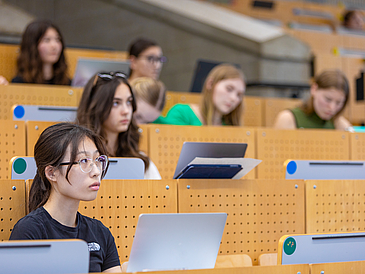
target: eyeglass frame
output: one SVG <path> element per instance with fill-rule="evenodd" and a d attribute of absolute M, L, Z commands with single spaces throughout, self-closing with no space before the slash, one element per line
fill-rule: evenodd
<path fill-rule="evenodd" d="M 93 164 L 99 169 L 99 171 L 103 173 L 105 170 L 106 172 L 109 163 L 109 159 L 107 155 L 101 155 L 99 156 L 93 160 L 93 159 L 87 157 L 83 158 L 82 157 L 79 161 L 73 162 L 64 162 L 59 164 L 59 166 L 72 165 L 78 164 L 80 168 L 80 170 L 84 173 L 90 173 L 92 169 L 92 165 Z M 88 161 L 90 160 L 93 162 L 90 165 L 91 169 L 89 171 L 85 171 L 81 168 L 81 164 L 80 161 L 87 159 Z M 99 157 L 105 157 L 106 159 L 106 161 L 105 168 L 101 170 L 98 167 L 95 162 Z M 100 160 L 99 162 L 101 163 Z"/>
<path fill-rule="evenodd" d="M 167 57 L 165 56 L 156 57 L 152 55 L 141 55 L 136 58 L 144 58 L 151 64 L 156 64 L 157 62 L 161 64 L 163 64 L 167 62 Z M 163 60 L 164 58 L 164 62 Z"/>

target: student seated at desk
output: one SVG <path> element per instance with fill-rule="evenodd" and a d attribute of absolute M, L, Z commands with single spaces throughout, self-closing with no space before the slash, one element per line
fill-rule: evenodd
<path fill-rule="evenodd" d="M 68 123 L 61 123 L 49 127 L 42 132 L 34 148 L 34 156 L 38 171 L 31 186 L 29 198 L 29 214 L 18 221 L 11 233 L 10 240 L 45 239 L 82 239 L 88 243 L 90 254 L 89 272 L 121 272 L 120 263 L 114 239 L 110 231 L 100 221 L 81 215 L 78 211 L 80 201 L 90 201 L 95 199 L 108 164 L 105 146 L 98 135 L 86 128 Z"/>
<path fill-rule="evenodd" d="M 162 82 L 148 77 L 141 77 L 133 80 L 130 83 L 134 93 L 136 101 L 137 109 L 133 116 L 137 124 L 144 124 L 154 122 L 160 115 L 165 105 L 166 98 L 166 88 Z"/>
<path fill-rule="evenodd" d="M 197 126 L 206 125 L 217 125 L 215 126 L 228 125 L 237 126 L 241 125 L 241 114 L 243 110 L 243 98 L 245 91 L 245 81 L 243 72 L 232 65 L 226 64 L 222 64 L 213 68 L 208 75 L 203 86 L 201 105 L 195 104 L 188 105 L 186 104 L 178 104 L 172 107 L 165 117 L 158 118 L 161 123 L 179 125 L 193 125 Z"/>
<path fill-rule="evenodd" d="M 163 64 L 167 61 L 166 57 L 162 55 L 162 50 L 160 46 L 154 41 L 147 39 L 143 38 L 139 38 L 130 45 L 129 53 L 130 67 L 130 71 L 129 80 L 131 81 L 136 78 L 141 77 L 150 77 L 156 80 L 160 78 L 159 77 Z"/>
<path fill-rule="evenodd" d="M 137 124 L 133 118 L 136 108 L 136 104 L 132 90 L 124 74 L 119 72 L 111 72 L 107 73 L 98 73 L 89 80 L 84 89 L 77 112 L 77 122 L 91 129 L 101 136 L 105 141 L 109 157 L 136 157 L 142 159 L 145 165 L 145 179 L 162 179 L 155 165 L 149 158 L 149 157 L 139 150 L 139 143 L 140 135 Z"/>
<path fill-rule="evenodd" d="M 60 31 L 56 25 L 49 21 L 34 21 L 28 25 L 23 34 L 20 49 L 20 53 L 17 62 L 17 73 L 16 77 L 12 79 L 11 83 L 26 83 L 45 84 L 66 85 L 70 85 L 71 82 L 67 75 L 67 64 L 65 58 L 64 51 L 65 45 Z"/>
<path fill-rule="evenodd" d="M 352 10 L 350 11 L 346 11 L 343 16 L 343 26 L 348 29 L 351 30 L 364 31 L 364 22 L 363 15 L 360 11 L 356 10 Z"/>
<path fill-rule="evenodd" d="M 318 75 L 311 87 L 310 91 L 311 97 L 302 106 L 289 110 L 284 110 L 279 113 L 274 124 L 274 128 L 281 129 L 312 128 L 327 129 L 352 130 L 352 126 L 341 114 L 347 103 L 349 95 L 349 86 L 348 81 L 344 73 L 339 70 L 327 70 Z"/>

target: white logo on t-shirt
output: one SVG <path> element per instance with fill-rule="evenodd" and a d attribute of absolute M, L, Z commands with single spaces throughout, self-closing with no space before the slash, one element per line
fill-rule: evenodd
<path fill-rule="evenodd" d="M 88 243 L 88 248 L 89 252 L 94 251 L 99 251 L 100 249 L 100 245 L 98 243 L 92 242 L 93 243 Z"/>

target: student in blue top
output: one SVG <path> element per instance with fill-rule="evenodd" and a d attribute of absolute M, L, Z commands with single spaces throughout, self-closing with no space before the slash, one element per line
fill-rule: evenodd
<path fill-rule="evenodd" d="M 90 130 L 81 126 L 68 123 L 61 123 L 49 127 L 42 132 L 34 148 L 34 156 L 37 167 L 37 173 L 31 186 L 29 198 L 29 214 L 18 221 L 11 233 L 10 240 L 61 239 L 82 239 L 88 243 L 90 254 L 89 272 L 121 272 L 120 263 L 114 239 L 110 231 L 100 221 L 81 215 L 78 211 L 80 201 L 90 201 L 95 199 L 108 165 L 108 159 L 104 145 L 100 138 Z"/>

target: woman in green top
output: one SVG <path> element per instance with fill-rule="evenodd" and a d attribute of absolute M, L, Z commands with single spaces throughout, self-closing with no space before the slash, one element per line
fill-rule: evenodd
<path fill-rule="evenodd" d="M 222 64 L 213 68 L 208 75 L 203 87 L 202 96 L 202 100 L 200 104 L 193 104 L 189 105 L 183 104 L 178 104 L 171 108 L 167 115 L 163 120 L 163 123 L 178 125 L 193 125 L 197 126 L 206 125 L 228 125 L 237 126 L 241 124 L 241 114 L 243 110 L 243 105 L 242 103 L 245 90 L 245 84 L 244 75 L 242 71 L 231 65 L 227 64 Z"/>
<path fill-rule="evenodd" d="M 351 130 L 351 125 L 341 114 L 347 103 L 349 95 L 349 86 L 348 81 L 344 73 L 339 70 L 327 70 L 318 75 L 311 87 L 309 100 L 299 107 L 289 110 L 285 110 L 279 113 L 273 126 L 278 129 L 312 128 L 332 129 L 347 130 Z"/>

